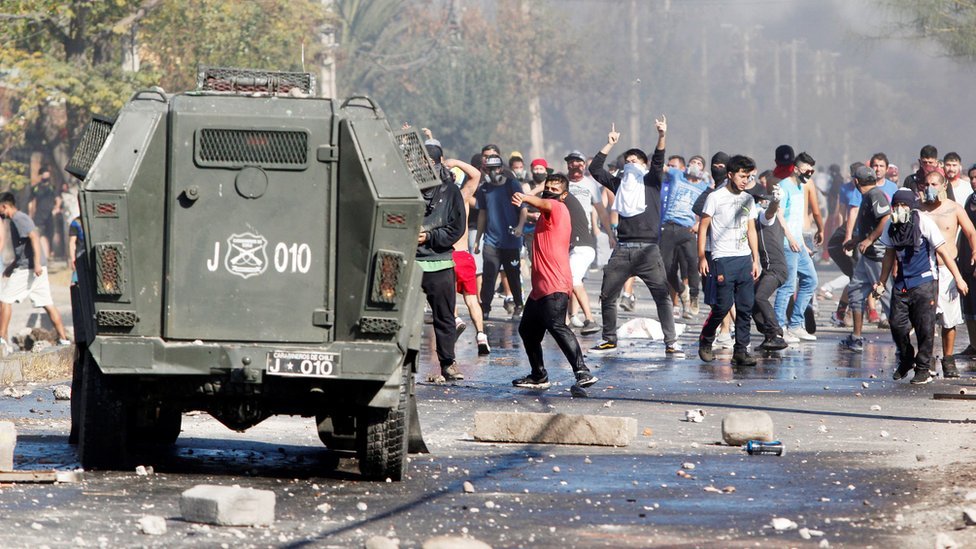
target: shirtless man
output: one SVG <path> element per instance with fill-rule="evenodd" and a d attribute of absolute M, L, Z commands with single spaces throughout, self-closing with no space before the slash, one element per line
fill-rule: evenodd
<path fill-rule="evenodd" d="M 924 182 L 919 188 L 922 209 L 937 225 L 945 240 L 946 257 L 958 257 L 958 252 L 956 239 L 960 229 L 972 248 L 976 250 L 976 230 L 962 206 L 946 197 L 946 179 L 938 170 L 926 174 Z M 955 365 L 953 350 L 956 332 L 955 326 L 963 323 L 959 293 L 954 278 L 940 256 L 938 260 L 939 268 L 939 286 L 937 314 L 941 320 L 943 353 L 942 366 L 944 378 L 958 378 L 959 374 Z M 963 258 L 959 266 L 968 265 L 968 270 L 973 268 L 973 258 Z"/>

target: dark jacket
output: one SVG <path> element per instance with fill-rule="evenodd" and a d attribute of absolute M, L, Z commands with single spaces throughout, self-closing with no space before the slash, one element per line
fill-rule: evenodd
<path fill-rule="evenodd" d="M 909 175 L 903 180 L 902 187 L 910 189 L 913 193 L 919 193 L 919 185 L 925 182 L 925 173 L 921 168 L 914 173 Z M 955 199 L 953 190 L 951 184 L 946 184 L 946 190 L 947 198 L 954 201 Z"/>
<path fill-rule="evenodd" d="M 425 215 L 421 230 L 429 233 L 427 241 L 419 245 L 416 254 L 416 259 L 426 261 L 447 260 L 452 258 L 453 246 L 464 233 L 466 220 L 462 195 L 455 183 L 442 177 L 442 183 L 438 186 L 423 193 L 426 203 Z"/>
<path fill-rule="evenodd" d="M 649 171 L 644 177 L 646 210 L 642 213 L 632 217 L 619 216 L 617 232 L 617 239 L 621 242 L 634 242 L 657 243 L 660 230 L 660 199 L 665 150 L 655 150 L 651 158 Z M 600 184 L 616 193 L 621 181 L 619 177 L 610 175 L 604 168 L 606 155 L 599 151 L 594 157 L 589 168 L 590 173 Z"/>

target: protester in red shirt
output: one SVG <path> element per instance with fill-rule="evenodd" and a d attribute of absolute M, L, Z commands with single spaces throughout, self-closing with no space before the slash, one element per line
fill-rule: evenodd
<path fill-rule="evenodd" d="M 534 389 L 546 389 L 551 386 L 543 361 L 542 340 L 547 330 L 551 334 L 570 363 L 579 387 L 586 387 L 596 383 L 597 378 L 592 375 L 584 362 L 582 350 L 575 336 L 566 324 L 567 309 L 572 288 L 572 278 L 569 260 L 569 253 L 571 234 L 571 222 L 568 207 L 562 202 L 568 195 L 568 179 L 559 173 L 547 176 L 544 189 L 540 196 L 518 193 L 512 196 L 512 204 L 519 207 L 525 204 L 535 207 L 541 213 L 536 225 L 532 254 L 531 278 L 532 290 L 525 305 L 519 326 L 519 333 L 531 367 L 531 372 L 528 376 L 513 380 L 513 386 Z"/>

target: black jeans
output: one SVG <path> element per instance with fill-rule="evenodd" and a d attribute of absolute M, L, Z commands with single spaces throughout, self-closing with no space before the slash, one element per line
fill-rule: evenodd
<path fill-rule="evenodd" d="M 755 284 L 754 295 L 754 303 L 752 314 L 758 331 L 767 337 L 782 336 L 782 327 L 778 325 L 773 306 L 770 299 L 783 284 L 786 279 L 786 272 L 765 270 Z"/>
<path fill-rule="evenodd" d="M 681 275 L 684 274 L 688 278 L 689 296 L 698 297 L 701 282 L 697 264 L 697 238 L 688 227 L 684 227 L 671 223 L 666 223 L 662 228 L 659 244 L 662 257 L 667 275 L 667 279 L 672 289 L 680 294 L 684 289 Z"/>
<path fill-rule="evenodd" d="M 893 289 L 891 295 L 890 314 L 889 318 L 891 334 L 898 350 L 901 364 L 907 364 L 913 362 L 916 369 L 930 368 L 933 350 L 936 312 L 935 303 L 938 297 L 938 281 L 930 281 L 904 292 Z M 918 346 L 917 354 L 912 346 L 909 334 L 914 327 Z"/>
<path fill-rule="evenodd" d="M 845 239 L 845 227 L 841 226 L 836 229 L 827 242 L 828 254 L 844 275 L 851 277 L 852 275 L 856 259 L 856 250 L 854 256 L 848 256 L 844 251 L 843 246 Z"/>
<path fill-rule="evenodd" d="M 481 295 L 480 295 L 483 317 L 487 319 L 490 311 L 496 285 L 496 281 L 499 270 L 503 270 L 508 281 L 516 307 L 521 309 L 523 305 L 520 276 L 520 249 L 505 249 L 487 245 L 482 249 L 483 266 Z"/>
<path fill-rule="evenodd" d="M 454 311 L 456 303 L 455 278 L 455 272 L 453 268 L 433 272 L 424 272 L 421 286 L 431 310 L 435 337 L 436 353 L 440 364 L 443 368 L 455 362 L 455 342 L 457 338 Z"/>
<path fill-rule="evenodd" d="M 565 322 L 569 300 L 569 294 L 559 292 L 542 297 L 537 300 L 531 298 L 526 302 L 518 330 L 530 364 L 532 378 L 540 379 L 547 375 L 543 359 L 542 340 L 547 331 L 551 334 L 571 365 L 574 374 L 589 371 L 585 365 L 582 350 L 575 336 Z"/>
<path fill-rule="evenodd" d="M 602 338 L 607 341 L 616 342 L 617 314 L 617 301 L 624 285 L 629 278 L 636 276 L 645 283 L 655 302 L 658 316 L 664 335 L 665 343 L 670 344 L 677 340 L 672 308 L 663 261 L 657 244 L 647 244 L 634 247 L 630 243 L 618 243 L 605 267 L 600 296 L 603 325 Z"/>
<path fill-rule="evenodd" d="M 717 329 L 734 304 L 736 309 L 734 352 L 746 352 L 750 341 L 750 330 L 755 299 L 755 287 L 751 272 L 752 264 L 752 256 L 742 256 L 738 257 L 728 257 L 709 260 L 709 275 L 706 281 L 706 294 L 712 304 L 710 313 L 702 329 L 699 342 L 712 345 Z"/>

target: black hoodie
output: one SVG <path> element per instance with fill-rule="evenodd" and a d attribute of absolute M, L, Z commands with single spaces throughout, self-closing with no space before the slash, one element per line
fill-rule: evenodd
<path fill-rule="evenodd" d="M 452 260 L 453 246 L 464 233 L 465 225 L 465 215 L 462 195 L 452 178 L 448 179 L 445 175 L 446 170 L 440 170 L 442 175 L 442 181 L 440 185 L 426 190 L 422 193 L 426 202 L 425 216 L 423 222 L 422 231 L 428 232 L 428 238 L 423 244 L 417 245 L 416 260 L 427 261 Z"/>

